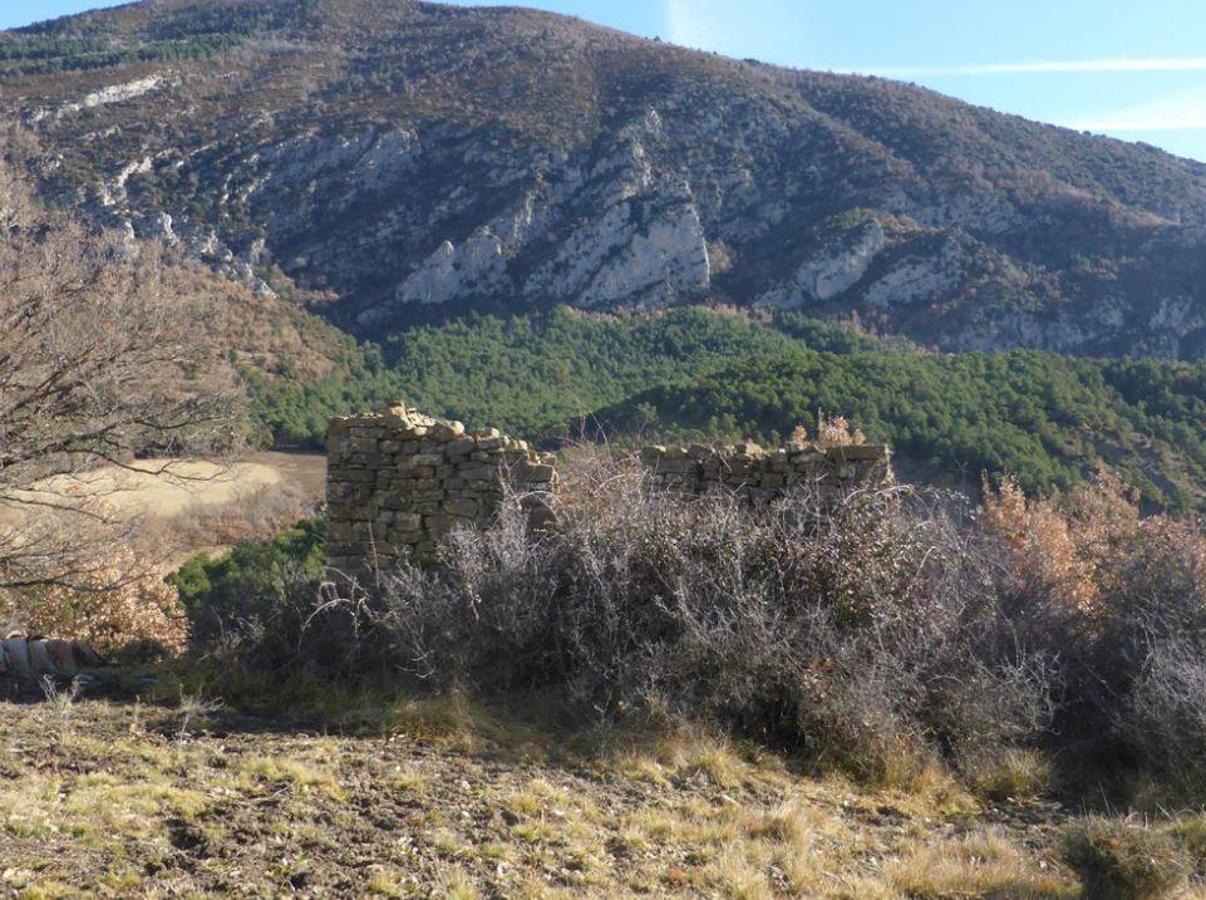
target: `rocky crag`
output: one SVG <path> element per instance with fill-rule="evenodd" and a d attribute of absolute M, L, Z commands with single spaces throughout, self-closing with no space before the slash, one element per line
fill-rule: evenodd
<path fill-rule="evenodd" d="M 262 292 L 325 298 L 324 312 L 346 328 L 376 337 L 417 318 L 475 308 L 510 309 L 555 302 L 607 310 L 706 301 L 805 309 L 818 316 L 845 317 L 946 350 L 1028 346 L 1074 353 L 1201 356 L 1206 348 L 1206 167 L 1156 150 L 1028 122 L 887 80 L 772 68 L 647 41 L 563 17 L 511 8 L 472 9 L 390 0 L 152 0 L 0 34 L 0 90 L 37 142 L 33 165 L 47 199 L 84 210 L 98 222 L 170 243 Z"/>

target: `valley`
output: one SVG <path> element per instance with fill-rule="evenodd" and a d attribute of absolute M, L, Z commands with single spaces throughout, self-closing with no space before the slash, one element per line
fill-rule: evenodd
<path fill-rule="evenodd" d="M 897 80 L 739 60 L 528 8 L 391 0 L 143 0 L 0 30 L 0 870 L 0 897 L 324 897 L 1109 898 L 1147 900 L 1206 897 L 1206 167 L 1141 144 L 1031 121 Z M 1192 76 L 1199 60 L 1023 64 L 1018 77 Z M 996 35 L 995 17 L 977 8 L 974 47 Z M 918 0 L 918 38 L 947 24 Z M 869 39 L 875 16 L 833 3 Z M 753 4 L 741 16 L 774 28 L 773 4 Z M 1043 44 L 1029 25 L 1019 59 Z"/>

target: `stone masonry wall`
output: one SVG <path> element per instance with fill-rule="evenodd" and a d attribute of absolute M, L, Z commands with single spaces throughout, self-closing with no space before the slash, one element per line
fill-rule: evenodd
<path fill-rule="evenodd" d="M 797 484 L 811 484 L 818 488 L 822 497 L 836 498 L 855 485 L 889 485 L 894 481 L 890 448 L 880 445 L 855 444 L 826 448 L 816 445 L 767 449 L 753 443 L 733 445 L 676 447 L 654 446 L 642 450 L 643 461 L 653 471 L 653 484 L 692 495 L 701 495 L 726 490 L 742 492 L 753 502 L 767 502 Z"/>
<path fill-rule="evenodd" d="M 418 562 L 431 562 L 441 538 L 460 523 L 485 528 L 496 519 L 508 487 L 520 496 L 533 524 L 546 525 L 553 517 L 552 503 L 556 482 L 553 456 L 532 451 L 524 441 L 507 437 L 495 429 L 467 431 L 462 423 L 429 417 L 400 404 L 373 414 L 332 419 L 328 432 L 327 519 L 327 566 L 346 577 L 364 579 L 376 565 L 387 566 L 408 552 Z M 814 444 L 768 450 L 752 443 L 733 445 L 651 446 L 641 452 L 654 486 L 694 496 L 734 490 L 755 503 L 766 502 L 801 482 L 815 485 L 824 497 L 836 497 L 854 486 L 892 484 L 891 451 L 885 446 L 857 444 L 825 448 Z"/>
<path fill-rule="evenodd" d="M 371 415 L 334 418 L 328 430 L 327 519 L 327 566 L 348 577 L 364 578 L 376 563 L 385 567 L 408 550 L 417 561 L 431 561 L 441 538 L 460 522 L 484 528 L 496 518 L 508 485 L 521 495 L 533 521 L 551 516 L 546 500 L 553 490 L 556 475 L 550 457 L 532 451 L 524 441 L 512 439 L 494 429 L 467 431 L 461 423 L 425 416 L 400 404 Z"/>

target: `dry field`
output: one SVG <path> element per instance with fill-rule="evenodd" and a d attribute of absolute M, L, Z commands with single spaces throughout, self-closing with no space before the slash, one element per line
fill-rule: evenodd
<path fill-rule="evenodd" d="M 317 727 L 224 714 L 188 699 L 177 708 L 59 698 L 33 705 L 0 704 L 0 892 L 26 897 L 231 895 L 512 897 L 653 895 L 737 897 L 1074 897 L 1078 887 L 1052 850 L 1058 815 L 1050 805 L 982 806 L 937 773 L 906 791 L 862 791 L 844 780 L 796 775 L 783 760 L 696 734 L 657 739 L 550 735 L 500 723 L 450 702 L 402 703 Z"/>
<path fill-rule="evenodd" d="M 320 455 L 261 452 L 229 464 L 203 460 L 140 460 L 125 468 L 109 467 L 49 478 L 32 490 L 12 493 L 18 504 L 0 504 L 0 529 L 18 527 L 35 516 L 53 515 L 56 508 L 101 507 L 118 522 L 146 524 L 138 531 L 144 536 L 152 536 L 168 547 L 163 568 L 170 569 L 194 552 L 222 550 L 243 537 L 263 536 L 308 514 L 323 499 L 326 461 Z"/>

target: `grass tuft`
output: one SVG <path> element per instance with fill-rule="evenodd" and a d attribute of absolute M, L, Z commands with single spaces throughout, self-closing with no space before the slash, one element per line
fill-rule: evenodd
<path fill-rule="evenodd" d="M 1064 860 L 1080 877 L 1089 896 L 1122 900 L 1144 900 L 1166 896 L 1182 885 L 1190 871 L 1190 860 L 1185 850 L 1169 833 L 1132 821 L 1116 821 L 1098 817 L 1092 817 L 1066 827 L 1062 836 L 1062 847 Z"/>

